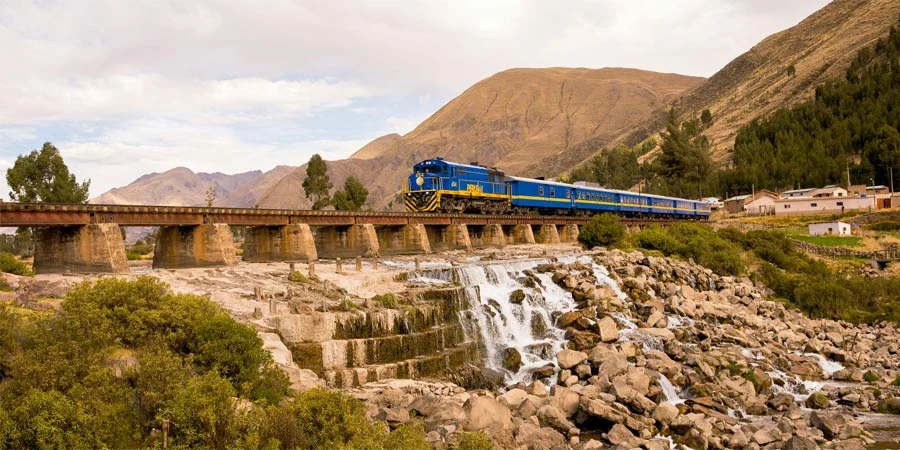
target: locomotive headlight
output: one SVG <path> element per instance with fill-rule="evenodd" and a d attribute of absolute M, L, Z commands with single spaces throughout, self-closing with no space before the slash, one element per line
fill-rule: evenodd
<path fill-rule="evenodd" d="M 416 183 L 420 188 L 424 183 L 424 179 L 422 176 L 418 176 L 416 179 Z"/>

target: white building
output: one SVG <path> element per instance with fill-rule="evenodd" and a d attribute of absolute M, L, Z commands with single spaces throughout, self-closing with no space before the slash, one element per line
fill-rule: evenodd
<path fill-rule="evenodd" d="M 808 225 L 809 235 L 814 236 L 830 235 L 847 236 L 851 235 L 851 226 L 847 223 L 836 221 L 835 222 L 819 223 L 811 223 Z"/>

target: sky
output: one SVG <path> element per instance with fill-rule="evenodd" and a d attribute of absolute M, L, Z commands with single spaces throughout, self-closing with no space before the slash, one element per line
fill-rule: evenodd
<path fill-rule="evenodd" d="M 105 1 L 1 0 L 0 13 L 0 199 L 10 199 L 4 173 L 17 157 L 52 141 L 78 179 L 90 178 L 92 197 L 148 174 L 183 166 L 198 172 L 236 173 L 304 163 L 316 152 L 328 160 L 345 158 L 371 140 L 387 133 L 406 133 L 469 86 L 497 72 L 514 67 L 624 67 L 708 77 L 768 35 L 792 26 L 829 2 L 822 0 L 448 0 L 410 1 L 278 0 L 251 2 L 240 0 L 181 1 L 151 0 Z"/>

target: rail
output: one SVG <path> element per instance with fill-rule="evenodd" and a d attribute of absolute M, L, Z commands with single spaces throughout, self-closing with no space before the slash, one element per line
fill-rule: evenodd
<path fill-rule="evenodd" d="M 187 226 L 208 223 L 223 223 L 233 225 L 260 226 L 275 226 L 291 224 L 328 225 L 352 225 L 356 224 L 399 225 L 413 224 L 436 225 L 464 224 L 477 225 L 497 224 L 502 225 L 530 224 L 534 225 L 549 224 L 563 225 L 588 223 L 590 217 L 563 216 L 495 215 L 366 211 L 325 211 L 278 209 L 236 208 L 144 205 L 58 204 L 34 203 L 0 203 L 0 227 L 85 225 L 95 223 L 114 223 L 124 226 Z M 622 222 L 628 225 L 665 224 L 669 220 L 628 219 L 622 218 Z"/>

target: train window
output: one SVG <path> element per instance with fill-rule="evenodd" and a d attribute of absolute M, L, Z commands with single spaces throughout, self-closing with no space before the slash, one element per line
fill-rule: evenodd
<path fill-rule="evenodd" d="M 539 196 L 543 196 L 544 194 L 544 190 L 543 186 L 539 186 L 538 189 L 538 194 Z"/>
<path fill-rule="evenodd" d="M 549 196 L 551 197 L 555 197 L 555 188 L 551 187 L 549 189 Z"/>
<path fill-rule="evenodd" d="M 570 199 L 571 197 L 571 191 L 567 189 L 566 191 L 566 195 L 565 195 L 567 199 Z"/>
<path fill-rule="evenodd" d="M 460 174 L 466 173 L 465 172 L 463 168 L 459 168 L 458 171 L 459 175 Z"/>

